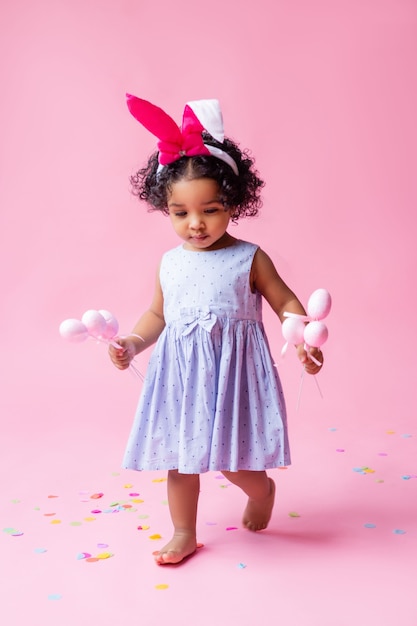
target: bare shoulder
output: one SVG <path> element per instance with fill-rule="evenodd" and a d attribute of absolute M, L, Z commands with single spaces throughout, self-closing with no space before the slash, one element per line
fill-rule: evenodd
<path fill-rule="evenodd" d="M 284 310 L 293 310 L 302 313 L 303 309 L 295 295 L 280 276 L 272 260 L 268 254 L 259 247 L 254 256 L 251 274 L 251 287 L 253 291 L 257 291 L 267 300 L 271 307 L 281 319 Z"/>
<path fill-rule="evenodd" d="M 279 278 L 278 273 L 272 260 L 266 252 L 259 247 L 254 255 L 251 272 L 251 285 L 253 292 L 256 288 L 259 292 L 263 293 L 262 286 L 265 283 L 270 281 L 272 277 Z"/>

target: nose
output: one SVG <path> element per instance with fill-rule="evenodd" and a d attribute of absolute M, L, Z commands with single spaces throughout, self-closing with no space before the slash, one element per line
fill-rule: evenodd
<path fill-rule="evenodd" d="M 204 226 L 204 222 L 202 216 L 198 215 L 191 215 L 189 225 L 192 230 L 200 230 L 205 227 Z"/>

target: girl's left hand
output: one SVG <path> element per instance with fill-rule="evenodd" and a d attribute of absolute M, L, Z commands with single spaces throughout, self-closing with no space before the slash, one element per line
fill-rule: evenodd
<path fill-rule="evenodd" d="M 323 354 L 319 348 L 311 347 L 307 350 L 311 355 L 321 363 L 321 365 L 317 365 L 313 360 L 309 358 L 303 344 L 297 345 L 297 355 L 304 367 L 304 369 L 307 373 L 315 375 L 320 371 L 324 360 Z"/>

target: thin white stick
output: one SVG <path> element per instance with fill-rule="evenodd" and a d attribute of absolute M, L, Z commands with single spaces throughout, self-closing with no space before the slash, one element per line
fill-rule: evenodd
<path fill-rule="evenodd" d="M 323 395 L 317 379 L 316 375 L 313 376 L 318 390 L 321 397 L 323 400 Z"/>
<path fill-rule="evenodd" d="M 299 390 L 297 401 L 296 411 L 298 412 L 299 407 L 300 403 L 301 394 L 302 390 L 305 372 L 305 369 L 303 368 L 301 375 Z"/>

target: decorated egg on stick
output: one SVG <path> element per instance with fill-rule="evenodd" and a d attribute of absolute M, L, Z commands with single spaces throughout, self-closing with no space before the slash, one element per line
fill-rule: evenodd
<path fill-rule="evenodd" d="M 304 332 L 305 324 L 302 319 L 294 317 L 287 317 L 282 324 L 282 333 L 284 338 L 286 342 L 282 349 L 281 354 L 284 355 L 287 349 L 289 344 L 297 345 L 304 342 Z"/>
<path fill-rule="evenodd" d="M 99 311 L 90 309 L 84 313 L 81 319 L 82 323 L 86 326 L 89 333 L 92 337 L 98 338 L 102 338 L 106 332 L 106 321 L 102 314 Z"/>
<path fill-rule="evenodd" d="M 326 325 L 321 321 L 313 321 L 305 326 L 304 333 L 304 340 L 307 346 L 319 348 L 327 341 L 328 335 L 328 330 Z"/>
<path fill-rule="evenodd" d="M 80 343 L 86 340 L 89 335 L 88 330 L 84 323 L 77 319 L 72 318 L 63 321 L 60 325 L 59 330 L 61 337 L 71 342 L 76 343 Z"/>
<path fill-rule="evenodd" d="M 308 301 L 307 309 L 308 315 L 311 320 L 320 320 L 325 318 L 329 313 L 331 309 L 332 300 L 330 294 L 326 289 L 321 288 L 314 291 L 311 295 Z"/>
<path fill-rule="evenodd" d="M 106 339 L 110 340 L 117 335 L 119 328 L 119 324 L 117 320 L 110 312 L 106 310 L 101 309 L 97 312 L 104 318 L 106 325 L 105 331 L 102 336 Z"/>

